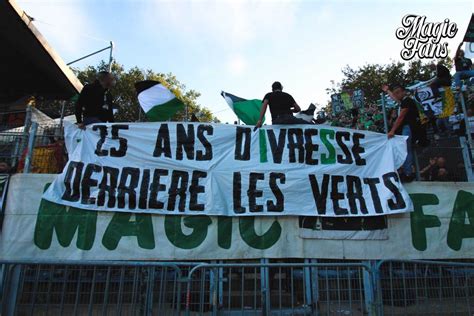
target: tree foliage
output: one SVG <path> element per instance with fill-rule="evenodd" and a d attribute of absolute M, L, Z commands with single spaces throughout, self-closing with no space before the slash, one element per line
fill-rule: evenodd
<path fill-rule="evenodd" d="M 367 103 L 375 103 L 380 98 L 381 86 L 386 83 L 399 83 L 406 86 L 417 81 L 425 81 L 430 79 L 433 75 L 430 69 L 430 63 L 419 60 L 415 60 L 406 63 L 399 61 L 397 62 L 393 61 L 387 64 L 367 64 L 358 68 L 353 68 L 348 65 L 342 69 L 343 77 L 342 81 L 336 84 L 334 81 L 331 81 L 333 87 L 326 89 L 329 94 L 338 93 L 344 91 L 349 91 L 359 89 L 363 90 Z M 450 68 L 452 67 L 452 60 L 449 58 L 437 61 Z"/>

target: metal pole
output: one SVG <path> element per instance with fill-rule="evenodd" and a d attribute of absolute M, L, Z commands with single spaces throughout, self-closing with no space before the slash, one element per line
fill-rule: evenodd
<path fill-rule="evenodd" d="M 386 112 L 385 105 L 385 97 L 384 93 L 381 93 L 381 101 L 383 116 L 384 124 L 384 128 L 386 135 L 388 132 L 388 125 Z"/>
<path fill-rule="evenodd" d="M 62 100 L 64 101 L 61 101 L 61 113 L 59 125 L 59 129 L 56 134 L 55 136 L 59 137 L 61 134 L 61 133 L 63 126 L 64 113 L 65 109 L 65 105 L 66 101 Z"/>
<path fill-rule="evenodd" d="M 112 41 L 110 41 L 110 51 L 109 60 L 108 71 L 110 72 L 112 71 L 113 55 L 113 51 L 114 45 Z"/>
<path fill-rule="evenodd" d="M 474 149 L 473 142 L 470 129 L 469 121 L 465 104 L 464 97 L 462 91 L 460 91 L 460 99 L 464 117 L 465 127 L 468 142 L 472 155 Z"/>
<path fill-rule="evenodd" d="M 29 134 L 27 152 L 25 159 L 25 161 L 23 173 L 29 173 L 31 168 L 32 157 L 34 148 L 35 139 L 38 127 L 38 123 L 37 122 L 33 122 L 31 126 L 31 129 Z"/>
<path fill-rule="evenodd" d="M 261 276 L 261 289 L 262 311 L 262 315 L 269 315 L 270 313 L 270 287 L 269 272 L 269 268 L 267 267 L 262 267 L 260 268 Z M 263 258 L 259 260 L 261 264 L 268 264 L 269 260 L 265 258 L 264 260 Z"/>
<path fill-rule="evenodd" d="M 24 128 L 22 135 L 22 136 L 16 144 L 15 146 L 14 155 L 14 159 L 12 163 L 12 167 L 15 166 L 15 168 L 17 167 L 19 158 L 22 154 L 23 153 L 26 146 L 26 142 L 31 124 L 31 120 L 32 114 L 31 109 L 31 105 L 28 105 L 26 109 Z"/>
<path fill-rule="evenodd" d="M 466 137 L 460 137 L 460 141 L 464 163 L 465 173 L 466 171 L 466 177 L 468 182 L 474 182 L 474 176 L 472 168 L 470 164 L 471 159 L 470 158 L 469 147 L 466 141 Z"/>
<path fill-rule="evenodd" d="M 21 265 L 17 264 L 10 267 L 5 265 L 8 276 L 7 275 L 7 280 L 6 293 L 4 293 L 4 297 L 2 309 L 3 315 L 12 316 L 16 314 L 16 305 L 18 298 L 20 284 L 21 270 Z"/>
<path fill-rule="evenodd" d="M 67 62 L 67 67 L 68 66 L 75 63 L 92 56 L 109 49 L 113 50 L 112 49 L 112 43 L 111 46 L 109 46 L 94 52 L 84 56 L 78 59 L 72 61 L 68 63 Z"/>

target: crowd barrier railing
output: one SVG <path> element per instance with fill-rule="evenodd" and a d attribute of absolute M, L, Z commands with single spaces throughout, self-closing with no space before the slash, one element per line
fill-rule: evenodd
<path fill-rule="evenodd" d="M 2 315 L 177 315 L 472 315 L 474 311 L 474 262 L 427 261 L 417 260 L 384 260 L 358 262 L 340 261 L 325 262 L 314 259 L 307 259 L 301 262 L 270 263 L 268 259 L 263 259 L 259 262 L 231 263 L 176 262 L 124 261 L 83 261 L 43 262 L 39 261 L 1 262 L 0 289 Z"/>

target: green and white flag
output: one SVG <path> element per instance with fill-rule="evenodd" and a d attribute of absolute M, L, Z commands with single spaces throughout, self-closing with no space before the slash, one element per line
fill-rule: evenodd
<path fill-rule="evenodd" d="M 253 99 L 249 100 L 241 98 L 226 92 L 222 91 L 221 94 L 228 104 L 232 109 L 239 119 L 243 122 L 248 125 L 255 125 L 259 120 L 262 101 L 258 99 Z"/>
<path fill-rule="evenodd" d="M 175 94 L 162 84 L 160 82 L 151 80 L 146 80 L 135 83 L 135 87 L 137 92 L 139 102 L 146 115 L 150 121 L 165 121 L 169 119 L 178 111 L 184 109 L 185 106 L 183 102 L 177 98 Z"/>

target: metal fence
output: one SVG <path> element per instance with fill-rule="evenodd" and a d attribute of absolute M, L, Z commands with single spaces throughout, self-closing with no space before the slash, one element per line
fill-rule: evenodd
<path fill-rule="evenodd" d="M 474 263 L 464 262 L 410 261 L 326 262 L 308 259 L 303 262 L 270 263 L 263 258 L 261 262 L 227 263 L 131 262 L 3 263 L 1 277 L 1 297 L 2 315 L 212 315 L 441 315 L 472 315 L 474 311 Z"/>
<path fill-rule="evenodd" d="M 375 272 L 377 292 L 377 314 L 382 315 L 474 315 L 474 263 L 411 261 L 383 261 L 378 263 Z"/>

